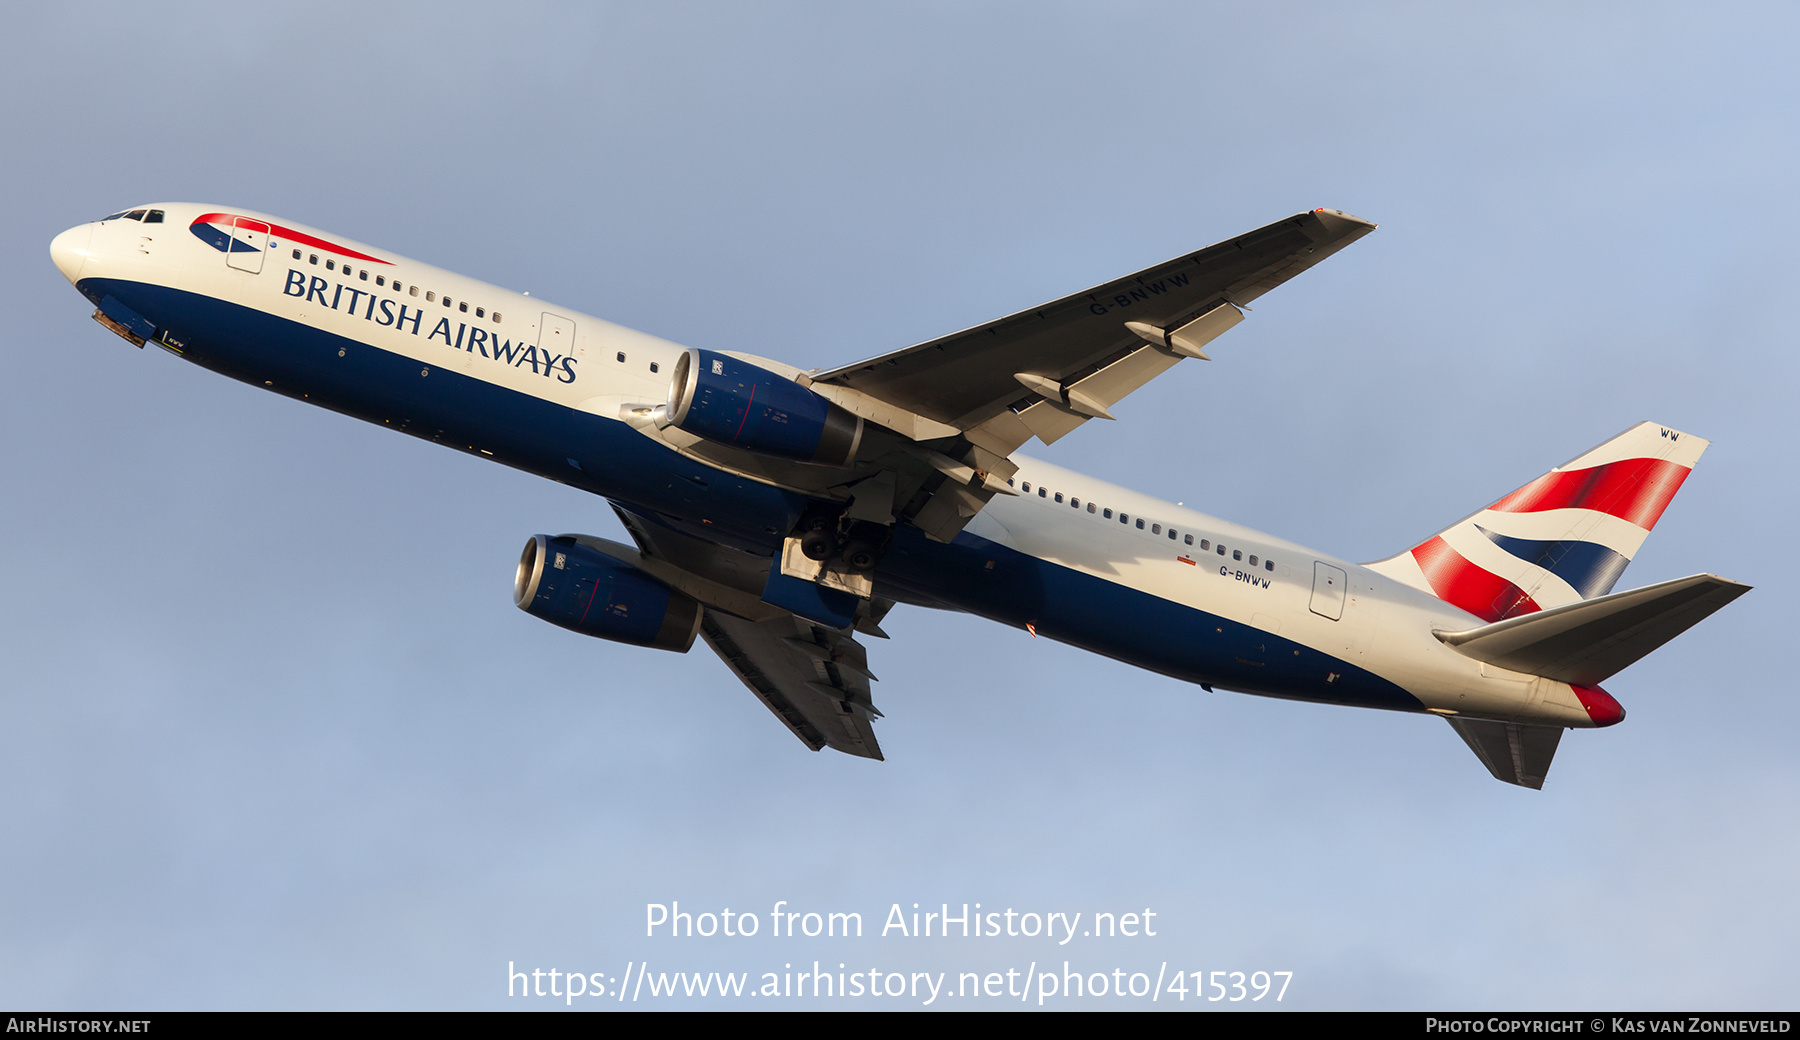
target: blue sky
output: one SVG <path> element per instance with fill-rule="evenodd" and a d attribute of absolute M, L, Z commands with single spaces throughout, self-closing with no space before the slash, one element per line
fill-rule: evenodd
<path fill-rule="evenodd" d="M 0 734 L 0 1003 L 35 1008 L 503 1008 L 553 1005 L 506 995 L 506 969 L 780 972 L 790 962 L 960 974 L 1068 961 L 1087 971 L 1294 971 L 1283 1008 L 1769 1008 L 1795 1003 L 1799 768 L 1786 650 L 1794 569 L 1794 257 L 1786 225 L 1797 155 L 1793 12 L 1779 5 L 1512 5 L 1483 12 L 1447 5 L 720 5 L 455 7 L 70 5 L 19 12 L 1 44 L 4 303 L 16 322 L 0 397 L 7 507 L 0 511 Z M 586 640 L 526 617 L 508 601 L 518 548 L 536 531 L 620 534 L 603 501 L 250 388 L 107 336 L 47 260 L 48 239 L 71 224 L 147 201 L 190 200 L 269 211 L 678 341 L 824 367 L 871 356 L 1050 299 L 1318 205 L 1378 221 L 1380 231 L 1262 300 L 1203 366 L 1183 366 L 1040 456 L 1352 559 L 1385 557 L 1639 420 L 1656 420 L 1714 441 L 1623 584 L 1712 570 L 1758 589 L 1608 684 L 1631 714 L 1620 728 L 1566 737 L 1543 793 L 1499 785 L 1439 721 L 1212 693 L 967 617 L 897 609 L 870 650 L 886 763 L 806 752 L 702 647 L 683 657 Z M 1041 940 L 905 940 L 872 934 L 893 903 L 1072 912 L 1156 910 L 1158 936 L 1058 948 Z M 860 911 L 871 927 L 862 940 L 644 938 L 647 902 L 699 909 Z"/>

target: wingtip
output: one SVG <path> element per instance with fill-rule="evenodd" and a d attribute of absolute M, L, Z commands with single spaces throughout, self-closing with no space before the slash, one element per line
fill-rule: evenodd
<path fill-rule="evenodd" d="M 1328 216 L 1364 226 L 1371 230 L 1378 228 L 1379 224 L 1343 211 L 1330 208 L 1320 207 L 1311 211 L 1314 215 L 1323 217 Z"/>

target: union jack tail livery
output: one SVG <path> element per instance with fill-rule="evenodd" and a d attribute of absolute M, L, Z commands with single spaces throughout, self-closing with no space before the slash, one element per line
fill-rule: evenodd
<path fill-rule="evenodd" d="M 1374 570 L 1493 622 L 1608 594 L 1710 442 L 1646 421 L 1555 469 L 1400 555 L 1369 565 Z"/>

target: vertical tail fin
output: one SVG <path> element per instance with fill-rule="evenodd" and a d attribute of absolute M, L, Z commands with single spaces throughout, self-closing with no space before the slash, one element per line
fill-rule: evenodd
<path fill-rule="evenodd" d="M 1406 552 L 1368 566 L 1375 571 L 1431 594 L 1490 622 L 1608 594 L 1710 442 L 1646 421 L 1555 469 Z"/>

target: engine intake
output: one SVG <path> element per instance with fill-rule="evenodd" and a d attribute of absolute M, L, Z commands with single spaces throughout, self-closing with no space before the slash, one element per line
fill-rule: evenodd
<path fill-rule="evenodd" d="M 750 451 L 830 465 L 843 465 L 853 457 L 863 433 L 863 420 L 790 379 L 750 363 L 717 352 L 690 348 L 675 365 L 666 410 L 670 424 L 689 433 Z"/>
<path fill-rule="evenodd" d="M 527 543 L 520 558 L 515 583 L 515 604 L 531 615 L 570 630 L 613 641 L 685 653 L 691 647 L 699 627 L 702 609 L 699 603 L 628 564 L 580 543 L 573 537 L 538 534 Z"/>

